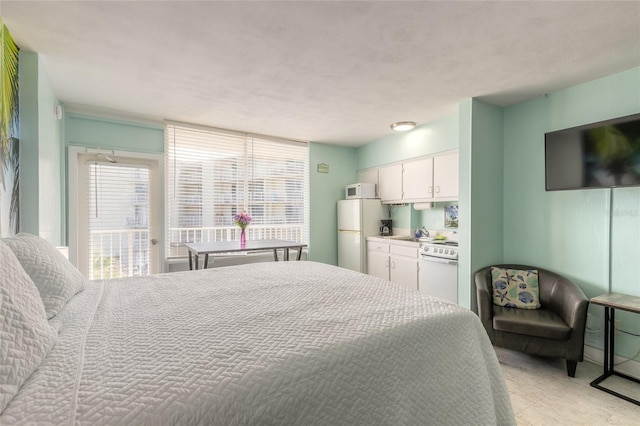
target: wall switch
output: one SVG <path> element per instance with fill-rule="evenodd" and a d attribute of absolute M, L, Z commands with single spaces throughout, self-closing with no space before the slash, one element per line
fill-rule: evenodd
<path fill-rule="evenodd" d="M 615 320 L 614 326 L 615 328 L 615 335 L 620 335 L 620 320 Z"/>

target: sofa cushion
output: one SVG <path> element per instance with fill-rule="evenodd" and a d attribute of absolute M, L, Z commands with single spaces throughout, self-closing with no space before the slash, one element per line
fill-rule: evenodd
<path fill-rule="evenodd" d="M 512 308 L 529 309 L 536 309 L 540 308 L 539 292 L 538 271 L 534 269 L 526 270 L 511 269 L 505 268 L 491 267 L 493 304 L 500 306 L 504 306 Z"/>
<path fill-rule="evenodd" d="M 556 313 L 544 308 L 535 310 L 513 309 L 505 307 L 493 306 L 493 328 L 498 331 L 508 332 L 557 340 L 568 340 L 572 329 Z"/>

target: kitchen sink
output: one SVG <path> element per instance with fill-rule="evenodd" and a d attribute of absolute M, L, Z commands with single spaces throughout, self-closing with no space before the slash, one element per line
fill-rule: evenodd
<path fill-rule="evenodd" d="M 419 242 L 427 242 L 432 240 L 428 238 L 416 238 L 412 236 L 393 236 L 388 238 L 400 241 Z"/>

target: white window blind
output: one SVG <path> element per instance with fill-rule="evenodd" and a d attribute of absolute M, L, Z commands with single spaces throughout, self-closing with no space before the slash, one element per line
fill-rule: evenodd
<path fill-rule="evenodd" d="M 106 279 L 133 276 L 144 276 L 149 274 L 149 167 L 142 165 L 130 165 L 115 163 L 88 161 L 84 164 L 88 169 L 89 179 L 85 180 L 85 199 L 88 205 L 85 211 L 88 216 L 89 279 Z"/>
<path fill-rule="evenodd" d="M 247 229 L 249 239 L 264 239 L 273 238 L 307 242 L 308 200 L 308 147 L 306 143 L 176 123 L 166 123 L 165 128 L 165 145 L 168 191 L 168 207 L 167 252 L 169 257 L 186 256 L 187 252 L 181 244 L 185 242 L 200 242 L 238 240 L 240 233 L 232 218 L 234 214 L 247 210 L 254 220 Z"/>

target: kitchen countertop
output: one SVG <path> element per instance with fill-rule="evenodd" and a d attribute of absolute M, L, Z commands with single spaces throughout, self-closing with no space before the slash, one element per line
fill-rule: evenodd
<path fill-rule="evenodd" d="M 378 236 L 366 237 L 367 241 L 372 241 L 385 243 L 390 244 L 406 246 L 411 247 L 418 247 L 421 242 L 428 241 L 426 240 L 420 240 L 408 235 L 406 236 Z"/>
<path fill-rule="evenodd" d="M 376 236 L 366 237 L 367 241 L 372 241 L 390 244 L 407 246 L 412 247 L 419 247 L 420 243 L 439 242 L 432 238 L 416 238 L 409 235 L 398 236 L 394 235 L 395 236 Z M 450 239 L 449 241 L 457 241 L 454 239 Z"/>

